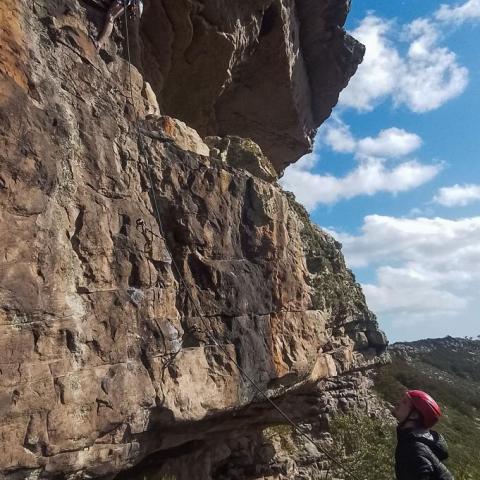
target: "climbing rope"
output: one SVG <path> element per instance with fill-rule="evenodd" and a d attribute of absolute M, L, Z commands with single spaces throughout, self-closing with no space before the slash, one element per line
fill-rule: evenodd
<path fill-rule="evenodd" d="M 334 464 L 353 480 L 362 480 L 347 468 L 323 447 L 318 444 L 312 437 L 282 410 L 236 361 L 225 346 L 217 342 L 216 338 L 210 333 L 210 329 L 199 306 L 193 297 L 173 256 L 170 254 L 171 260 L 179 280 L 184 289 L 186 294 L 192 305 L 194 310 L 202 323 L 206 333 L 212 343 L 210 346 L 214 346 L 222 351 L 236 367 L 241 374 L 251 385 L 257 393 L 267 401 L 293 429 L 297 434 L 305 439 L 312 444 Z M 142 133 L 139 124 L 138 112 L 135 107 L 133 89 L 132 68 L 129 31 L 128 26 L 127 0 L 123 0 L 128 63 L 130 91 L 131 100 L 134 111 L 136 129 L 140 152 L 145 151 L 143 141 Z M 153 167 L 151 164 L 149 155 L 145 155 L 146 159 L 146 167 L 150 188 L 150 193 L 153 201 L 156 218 L 160 233 L 163 238 L 167 250 L 166 237 L 162 225 L 160 211 L 155 193 L 153 178 Z"/>

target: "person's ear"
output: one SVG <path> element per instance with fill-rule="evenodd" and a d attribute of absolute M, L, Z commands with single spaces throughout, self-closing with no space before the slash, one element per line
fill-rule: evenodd
<path fill-rule="evenodd" d="M 412 411 L 409 416 L 409 419 L 413 420 L 417 420 L 421 419 L 421 415 L 420 414 L 417 410 L 412 410 Z"/>

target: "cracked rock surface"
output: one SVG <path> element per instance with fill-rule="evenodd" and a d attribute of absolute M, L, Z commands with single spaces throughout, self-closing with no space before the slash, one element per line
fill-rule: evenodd
<path fill-rule="evenodd" d="M 234 114 L 235 95 L 244 98 L 236 79 L 255 67 L 261 76 L 262 64 L 249 64 L 250 32 L 279 34 L 312 16 L 312 2 L 243 1 L 228 9 L 222 1 L 179 1 L 147 2 L 144 23 L 132 25 L 133 53 L 148 66 L 141 70 L 127 63 L 121 29 L 115 31 L 105 53 L 98 54 L 91 41 L 105 15 L 98 1 L 4 0 L 0 6 L 0 139 L 0 439 L 0 477 L 11 479 L 155 479 L 290 478 L 312 456 L 290 459 L 265 430 L 283 421 L 240 374 L 239 366 L 293 417 L 321 437 L 325 422 L 338 405 L 347 409 L 363 403 L 363 370 L 378 363 L 386 342 L 352 274 L 347 270 L 338 243 L 310 222 L 305 211 L 274 182 L 286 161 L 272 150 L 268 131 L 281 131 L 263 120 L 218 121 Z M 294 149 L 283 148 L 290 160 L 304 150 L 308 129 L 327 115 L 348 75 L 335 82 L 326 69 L 322 81 L 335 83 L 330 99 L 313 113 L 296 104 L 297 113 L 316 118 L 306 131 L 302 125 Z M 322 2 L 326 25 L 343 23 L 347 2 Z M 228 63 L 229 82 L 216 58 L 220 36 L 238 62 Z M 204 133 L 226 138 L 226 155 L 201 140 Z M 185 64 L 185 43 L 193 28 L 206 34 L 189 45 L 191 61 Z M 289 119 L 294 108 L 291 93 L 270 106 L 284 108 Z M 199 97 L 189 97 L 193 87 L 187 82 L 197 67 L 204 73 L 198 76 Z M 300 29 L 298 39 L 314 46 L 318 40 Z M 335 28 L 329 42 L 346 36 Z M 318 54 L 327 65 L 332 51 Z M 290 74 L 304 75 L 292 64 Z M 284 49 L 269 51 L 284 58 Z M 212 89 L 201 90 L 210 77 Z M 215 64 L 203 64 L 208 53 Z M 218 120 L 209 124 L 215 109 Z"/>

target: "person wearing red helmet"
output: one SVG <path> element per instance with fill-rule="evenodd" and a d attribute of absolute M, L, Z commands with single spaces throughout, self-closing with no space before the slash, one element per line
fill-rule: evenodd
<path fill-rule="evenodd" d="M 397 435 L 398 441 L 395 456 L 395 468 L 397 480 L 454 480 L 452 475 L 442 462 L 448 457 L 447 445 L 443 437 L 438 433 L 430 429 L 436 424 L 442 415 L 440 407 L 432 397 L 423 391 L 415 390 L 409 390 L 403 396 L 393 412 L 398 422 Z"/>

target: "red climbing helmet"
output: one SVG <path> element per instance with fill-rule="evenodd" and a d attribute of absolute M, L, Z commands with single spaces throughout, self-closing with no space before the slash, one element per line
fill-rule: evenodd
<path fill-rule="evenodd" d="M 420 412 L 423 418 L 425 427 L 430 428 L 437 423 L 442 414 L 441 410 L 439 406 L 436 402 L 431 396 L 424 392 L 419 390 L 411 390 L 406 392 L 406 394 L 410 399 L 412 403 L 414 408 Z"/>

